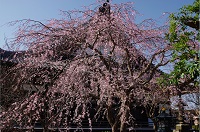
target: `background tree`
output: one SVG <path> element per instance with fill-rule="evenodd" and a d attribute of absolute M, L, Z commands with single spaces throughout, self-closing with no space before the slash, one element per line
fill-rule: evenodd
<path fill-rule="evenodd" d="M 170 74 L 166 75 L 163 82 L 164 86 L 168 86 L 175 90 L 172 91 L 173 95 L 177 95 L 181 98 L 182 93 L 183 94 L 192 93 L 198 93 L 199 91 L 199 85 L 200 61 L 199 57 L 200 53 L 199 48 L 200 48 L 199 37 L 200 39 L 199 26 L 200 22 L 199 21 L 199 0 L 195 0 L 193 4 L 191 5 L 183 6 L 178 13 L 174 13 L 170 15 L 170 22 L 169 33 L 166 34 L 166 38 L 169 42 L 172 47 L 171 52 L 172 50 L 172 57 L 171 61 L 174 65 L 174 67 Z M 182 111 L 183 107 L 181 104 L 179 111 Z M 184 113 L 180 113 L 178 114 L 182 114 Z"/>
<path fill-rule="evenodd" d="M 147 104 L 150 98 L 147 98 L 147 93 L 153 97 L 152 91 L 158 87 L 156 80 L 162 73 L 158 68 L 168 63 L 165 53 L 168 49 L 168 46 L 163 38 L 164 28 L 156 26 L 152 20 L 145 20 L 139 24 L 134 23 L 136 12 L 130 2 L 125 4 L 105 6 L 111 8 L 112 10 L 104 12 L 88 9 L 84 11 L 76 11 L 64 12 L 64 18 L 60 20 L 49 20 L 46 24 L 32 20 L 26 20 L 18 21 L 20 24 L 18 33 L 13 41 L 10 42 L 15 48 L 24 47 L 28 48 L 23 58 L 10 71 L 18 69 L 17 72 L 10 72 L 16 80 L 13 81 L 12 90 L 22 89 L 25 86 L 35 90 L 19 101 L 12 104 L 7 110 L 2 112 L 1 117 L 1 127 L 13 127 L 14 124 L 32 129 L 35 122 L 43 123 L 44 131 L 48 131 L 48 127 L 62 127 L 66 128 L 75 124 L 80 128 L 84 119 L 87 119 L 90 127 L 92 126 L 92 120 L 97 119 L 98 115 L 102 115 L 106 117 L 111 127 L 113 132 L 120 130 L 120 132 L 125 132 L 128 125 L 133 120 L 130 111 L 132 106 L 136 106 L 136 102 Z M 96 105 L 95 115 L 91 115 L 91 109 Z"/>
<path fill-rule="evenodd" d="M 182 85 L 180 86 L 185 86 L 188 84 L 193 83 L 198 86 L 198 81 L 200 65 L 199 56 L 199 26 L 199 0 L 195 0 L 195 2 L 191 5 L 185 6 L 181 8 L 179 13 L 170 15 L 170 27 L 169 32 L 166 36 L 167 40 L 172 44 L 173 50 L 172 49 L 173 55 L 172 62 L 174 62 L 175 63 L 174 68 L 170 75 L 172 84 L 179 84 L 181 81 Z M 183 82 L 183 79 L 187 79 L 185 80 Z"/>

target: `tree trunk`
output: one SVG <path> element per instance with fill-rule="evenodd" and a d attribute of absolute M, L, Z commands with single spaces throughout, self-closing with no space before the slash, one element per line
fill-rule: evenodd
<path fill-rule="evenodd" d="M 125 123 L 121 123 L 120 128 L 120 132 L 126 132 L 126 124 Z"/>
<path fill-rule="evenodd" d="M 154 127 L 153 127 L 155 131 L 156 132 L 157 132 L 158 128 L 158 125 L 156 120 L 154 119 L 152 119 L 153 123 L 154 123 Z"/>
<path fill-rule="evenodd" d="M 43 130 L 43 132 L 49 132 L 49 131 L 48 127 L 45 126 Z"/>
<path fill-rule="evenodd" d="M 118 113 L 115 115 L 113 110 L 111 106 L 108 106 L 107 109 L 107 113 L 106 117 L 112 129 L 112 132 L 118 132 L 118 131 L 119 125 L 118 127 L 119 123 L 120 114 Z"/>
<path fill-rule="evenodd" d="M 123 100 L 126 100 L 122 103 L 121 108 L 123 112 L 122 113 L 120 123 L 121 123 L 120 128 L 120 132 L 126 132 L 127 130 L 127 122 L 129 117 L 130 111 L 129 102 L 129 98 L 128 100 L 129 93 L 127 93 L 127 97 Z"/>
<path fill-rule="evenodd" d="M 128 113 L 128 108 L 126 107 L 123 114 L 124 120 L 121 120 L 120 131 L 121 132 L 126 132 L 127 126 L 126 122 L 128 118 L 129 112 Z"/>
<path fill-rule="evenodd" d="M 130 111 L 129 106 L 129 101 L 126 101 L 129 99 L 124 99 L 127 100 L 123 102 L 120 107 L 122 107 L 119 109 L 121 110 L 116 113 L 116 111 L 114 112 L 111 106 L 108 106 L 107 109 L 107 119 L 112 128 L 112 132 L 126 132 L 127 125 L 126 124 Z"/>
<path fill-rule="evenodd" d="M 112 127 L 112 132 L 118 132 L 118 125 L 116 124 L 115 123 Z"/>

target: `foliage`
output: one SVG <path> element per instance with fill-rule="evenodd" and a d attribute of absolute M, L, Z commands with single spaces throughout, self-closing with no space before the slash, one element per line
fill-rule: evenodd
<path fill-rule="evenodd" d="M 171 75 L 166 75 L 165 79 L 171 83 L 167 84 L 179 86 L 177 85 L 185 86 L 191 83 L 195 84 L 197 87 L 199 80 L 200 66 L 200 62 L 199 55 L 200 55 L 199 46 L 199 0 L 195 0 L 193 4 L 191 5 L 184 6 L 181 8 L 179 13 L 174 13 L 170 15 L 170 23 L 169 32 L 170 33 L 166 34 L 166 38 L 170 43 L 172 46 L 172 58 L 171 62 L 174 62 L 174 70 L 169 74 Z"/>
<path fill-rule="evenodd" d="M 134 22 L 136 12 L 133 8 L 132 3 L 125 3 L 127 4 L 111 5 L 112 10 L 107 13 L 102 13 L 95 10 L 87 9 L 84 11 L 76 11 L 64 12 L 64 18 L 60 20 L 52 19 L 45 24 L 34 20 L 27 20 L 17 21 L 20 25 L 15 39 L 9 43 L 16 47 L 28 47 L 24 57 L 19 59 L 17 65 L 10 69 L 8 73 L 13 75 L 13 81 L 10 81 L 11 85 L 11 90 L 17 90 L 25 87 L 29 89 L 29 93 L 19 101 L 14 103 L 1 114 L 1 127 L 12 127 L 17 124 L 21 127 L 30 128 L 34 127 L 35 122 L 40 122 L 47 131 L 49 127 L 62 127 L 66 128 L 74 125 L 80 128 L 82 123 L 86 118 L 90 128 L 94 119 L 95 121 L 100 116 L 106 117 L 114 132 L 119 128 L 121 132 L 126 130 L 127 125 L 133 120 L 130 111 L 131 107 L 136 106 L 138 101 L 141 105 L 148 104 L 152 99 L 157 101 L 163 99 L 164 89 L 160 90 L 156 83 L 156 79 L 163 73 L 157 69 L 167 63 L 165 55 L 168 46 L 163 37 L 164 29 L 156 27 L 153 21 L 146 20 L 138 25 Z M 94 112 L 93 116 L 90 111 Z M 3 80 L 7 79 L 6 76 Z"/>

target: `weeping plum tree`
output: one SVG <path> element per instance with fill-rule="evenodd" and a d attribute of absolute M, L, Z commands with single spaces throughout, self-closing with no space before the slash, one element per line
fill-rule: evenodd
<path fill-rule="evenodd" d="M 23 58 L 18 59 L 17 64 L 11 68 L 8 74 L 12 74 L 13 81 L 9 81 L 11 90 L 16 91 L 27 89 L 33 92 L 29 92 L 18 101 L 15 102 L 1 113 L 1 128 L 11 128 L 15 125 L 22 126 L 31 130 L 36 122 L 40 122 L 44 127 L 44 131 L 48 131 L 48 128 L 67 128 L 75 124 L 81 128 L 83 120 L 87 119 L 90 128 L 93 120 L 98 118 L 98 115 L 105 117 L 109 123 L 113 132 L 120 130 L 120 132 L 126 131 L 127 127 L 133 120 L 130 109 L 139 103 L 146 105 L 153 98 L 163 98 L 154 94 L 159 92 L 163 93 L 164 89 L 160 90 L 155 80 L 162 74 L 158 68 L 164 65 L 168 62 L 165 53 L 168 49 L 168 46 L 163 38 L 164 28 L 157 27 L 152 20 L 145 20 L 139 24 L 135 24 L 135 17 L 137 13 L 133 8 L 132 3 L 116 5 L 109 5 L 109 3 L 104 4 L 104 9 L 98 10 L 85 9 L 84 11 L 76 11 L 64 12 L 64 18 L 60 20 L 55 19 L 51 20 L 44 24 L 38 21 L 30 20 L 25 20 L 17 21 L 20 25 L 15 39 L 9 42 L 16 48 L 23 47 L 27 47 Z M 94 115 L 90 112 L 95 106 Z M 5 80 L 9 75 L 1 79 Z"/>

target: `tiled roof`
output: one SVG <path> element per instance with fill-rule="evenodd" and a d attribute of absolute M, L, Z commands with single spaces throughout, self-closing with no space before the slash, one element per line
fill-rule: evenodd
<path fill-rule="evenodd" d="M 6 64 L 10 64 L 8 63 L 13 64 L 17 64 L 19 61 L 23 56 L 25 52 L 23 51 L 18 51 L 20 52 L 14 51 L 8 51 L 0 48 L 0 63 L 1 65 Z"/>
<path fill-rule="evenodd" d="M 17 53 L 16 52 L 12 51 L 7 51 L 0 48 L 0 60 L 6 61 L 10 61 L 15 57 L 13 56 Z"/>

